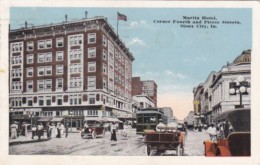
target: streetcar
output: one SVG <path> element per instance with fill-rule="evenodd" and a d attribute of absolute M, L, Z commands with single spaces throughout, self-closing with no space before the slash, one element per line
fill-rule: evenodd
<path fill-rule="evenodd" d="M 161 108 L 144 108 L 146 109 L 142 109 L 136 113 L 137 118 L 136 129 L 136 133 L 141 135 L 145 135 L 144 129 L 145 130 L 156 130 L 156 127 L 159 122 L 159 119 L 162 119 L 164 124 L 167 124 L 167 121 L 168 117 L 159 109 Z"/>

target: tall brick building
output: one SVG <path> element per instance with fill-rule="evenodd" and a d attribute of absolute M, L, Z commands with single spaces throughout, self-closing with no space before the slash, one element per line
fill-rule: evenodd
<path fill-rule="evenodd" d="M 151 80 L 147 80 L 141 81 L 140 77 L 132 77 L 132 93 L 133 97 L 135 95 L 142 95 L 144 94 L 148 96 L 154 101 L 155 105 L 156 108 L 157 106 L 157 83 L 156 85 L 155 81 Z"/>
<path fill-rule="evenodd" d="M 105 17 L 96 17 L 81 20 L 34 27 L 26 27 L 9 31 L 10 59 L 10 76 L 9 80 L 10 84 L 9 92 L 10 108 L 10 116 L 17 120 L 25 120 L 33 116 L 44 121 L 58 116 L 67 120 L 73 116 L 73 126 L 78 127 L 82 126 L 84 117 L 95 117 L 114 116 L 118 117 L 131 116 L 132 112 L 132 85 L 132 63 L 134 58 L 130 51 L 116 34 L 111 26 Z"/>

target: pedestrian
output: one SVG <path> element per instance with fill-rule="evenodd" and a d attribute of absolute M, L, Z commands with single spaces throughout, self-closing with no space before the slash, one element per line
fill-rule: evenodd
<path fill-rule="evenodd" d="M 210 140 L 214 142 L 218 141 L 217 140 L 217 131 L 215 126 L 214 128 L 214 124 L 211 124 L 207 131 L 210 137 Z"/>
<path fill-rule="evenodd" d="M 33 124 L 31 129 L 32 131 L 32 137 L 30 138 L 34 139 L 35 134 L 36 136 L 36 131 L 37 129 L 35 125 Z"/>
<path fill-rule="evenodd" d="M 37 132 L 38 140 L 42 139 L 41 138 L 42 135 L 43 137 L 43 131 L 44 127 L 43 127 L 42 123 L 39 123 L 37 127 Z"/>
<path fill-rule="evenodd" d="M 52 138 L 56 137 L 57 133 L 57 129 L 55 124 L 53 123 L 51 123 L 51 136 Z"/>
<path fill-rule="evenodd" d="M 61 138 L 61 124 L 59 122 L 57 125 L 57 133 L 56 138 Z"/>
<path fill-rule="evenodd" d="M 45 129 L 47 134 L 47 138 L 50 138 L 51 133 L 50 128 L 50 124 L 49 121 L 46 125 Z"/>
<path fill-rule="evenodd" d="M 26 133 L 25 132 L 26 127 L 25 122 L 23 122 L 21 128 L 21 135 L 24 136 L 25 136 Z"/>
<path fill-rule="evenodd" d="M 11 132 L 11 139 L 16 139 L 17 137 L 18 126 L 14 120 L 10 126 Z"/>
<path fill-rule="evenodd" d="M 111 141 L 117 141 L 116 132 L 116 127 L 115 122 L 112 122 L 112 124 L 110 128 L 111 128 Z"/>
<path fill-rule="evenodd" d="M 157 124 L 156 129 L 157 132 L 161 132 L 165 130 L 163 129 L 165 126 L 165 124 L 163 124 L 163 120 L 161 119 L 159 119 L 159 123 Z"/>
<path fill-rule="evenodd" d="M 67 139 L 69 128 L 69 123 L 66 123 L 65 130 L 65 136 Z"/>

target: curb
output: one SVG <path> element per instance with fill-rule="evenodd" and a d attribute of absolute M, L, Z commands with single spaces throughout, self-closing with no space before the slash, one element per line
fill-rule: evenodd
<path fill-rule="evenodd" d="M 21 141 L 9 142 L 9 146 L 14 145 L 24 144 L 29 143 L 42 142 L 50 140 L 51 138 L 47 139 L 35 140 Z"/>

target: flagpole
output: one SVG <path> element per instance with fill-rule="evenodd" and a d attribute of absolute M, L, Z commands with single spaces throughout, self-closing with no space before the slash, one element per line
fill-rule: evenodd
<path fill-rule="evenodd" d="M 117 37 L 118 35 L 118 11 L 117 13 Z"/>

